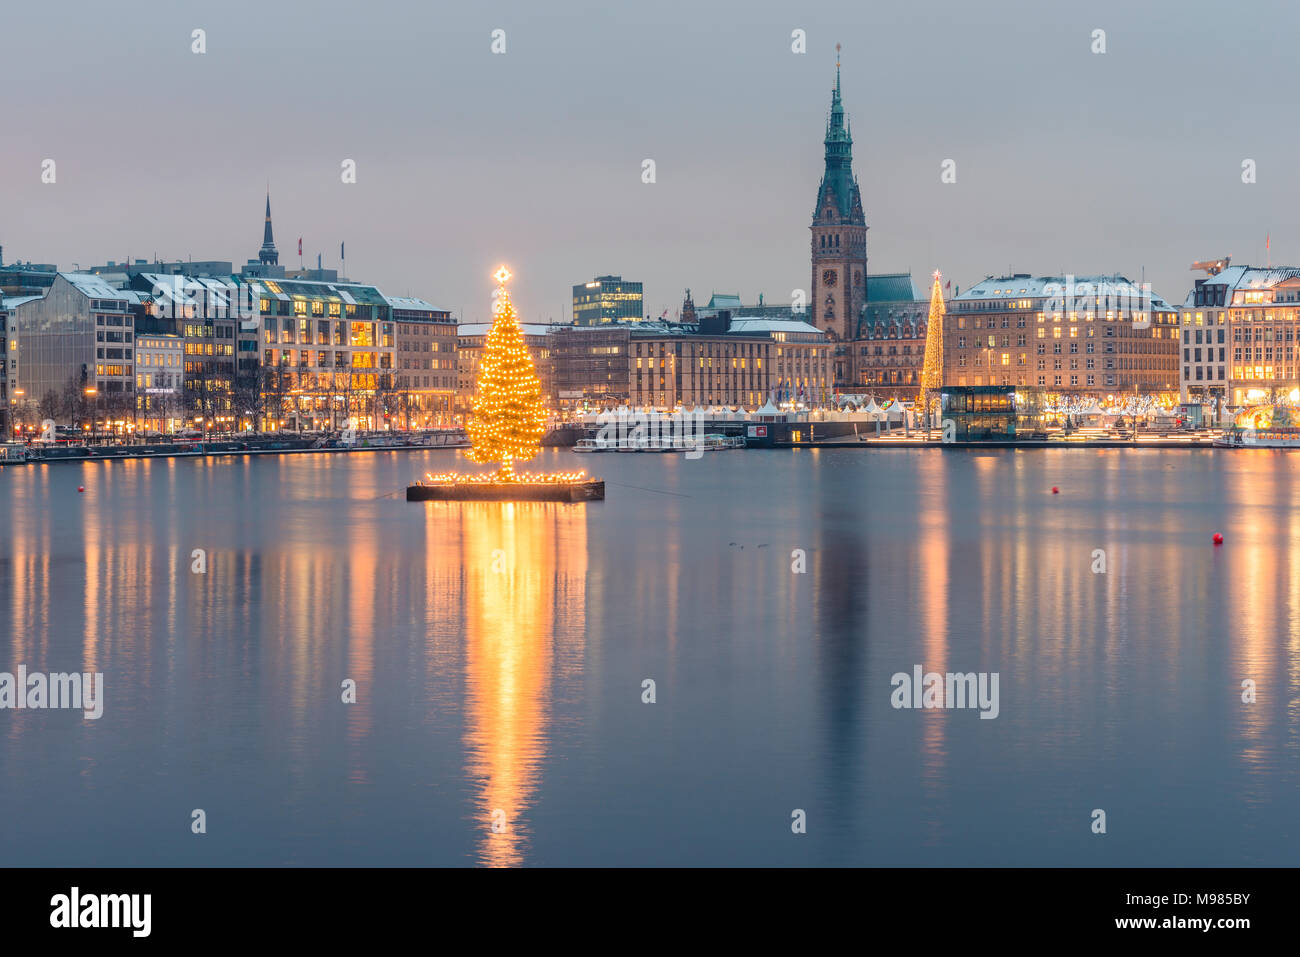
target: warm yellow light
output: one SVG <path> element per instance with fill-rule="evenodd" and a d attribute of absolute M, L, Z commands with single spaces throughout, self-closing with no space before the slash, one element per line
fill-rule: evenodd
<path fill-rule="evenodd" d="M 503 265 L 492 275 L 499 285 L 503 285 L 512 277 L 512 273 Z"/>

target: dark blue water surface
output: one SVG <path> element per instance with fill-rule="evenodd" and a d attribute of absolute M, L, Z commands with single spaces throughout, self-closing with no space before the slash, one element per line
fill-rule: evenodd
<path fill-rule="evenodd" d="M 530 468 L 585 467 L 608 480 L 608 500 L 584 505 L 408 504 L 396 492 L 426 471 L 465 466 L 458 452 L 366 453 L 26 466 L 0 469 L 0 671 L 102 671 L 107 694 L 100 720 L 72 711 L 0 710 L 0 860 L 31 865 L 865 864 L 1142 865 L 1295 864 L 1300 836 L 1300 456 L 1266 452 L 848 450 L 716 452 L 692 462 L 679 455 L 544 453 Z M 925 671 L 999 673 L 999 712 L 893 709 L 892 674 Z M 207 834 L 191 833 L 192 810 L 206 812 Z M 1093 809 L 1106 811 L 1106 834 L 1092 833 Z M 192 573 L 194 549 L 206 551 L 207 573 Z M 357 682 L 356 704 L 341 701 L 346 679 Z M 794 810 L 806 813 L 807 833 L 792 833 Z M 655 704 L 642 703 L 644 680 L 655 681 Z M 1255 681 L 1256 701 L 1242 702 L 1244 680 Z"/>

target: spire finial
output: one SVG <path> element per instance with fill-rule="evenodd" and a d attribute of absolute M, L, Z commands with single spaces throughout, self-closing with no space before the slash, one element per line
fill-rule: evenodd
<path fill-rule="evenodd" d="M 841 44 L 837 42 L 836 47 L 836 90 L 839 91 L 840 87 L 840 58 Z"/>

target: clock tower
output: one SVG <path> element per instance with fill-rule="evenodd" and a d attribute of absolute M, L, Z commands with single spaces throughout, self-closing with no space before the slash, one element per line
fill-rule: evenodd
<path fill-rule="evenodd" d="M 866 301 L 867 229 L 858 183 L 852 173 L 852 140 L 841 100 L 839 50 L 837 45 L 836 79 L 825 139 L 825 170 L 819 189 L 811 227 L 811 254 L 812 278 L 810 302 L 812 323 L 840 343 L 849 343 L 856 337 L 858 317 Z M 836 382 L 840 385 L 852 383 L 851 357 L 847 345 L 837 349 Z"/>

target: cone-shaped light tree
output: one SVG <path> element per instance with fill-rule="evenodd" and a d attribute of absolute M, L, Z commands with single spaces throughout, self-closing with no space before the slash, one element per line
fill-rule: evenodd
<path fill-rule="evenodd" d="M 467 429 L 473 447 L 468 456 L 476 463 L 499 462 L 498 481 L 514 481 L 513 461 L 528 461 L 536 456 L 546 427 L 546 412 L 543 405 L 541 387 L 533 361 L 523 341 L 523 335 L 505 285 L 511 274 L 503 266 L 494 276 L 498 283 L 495 317 L 479 363 L 472 417 Z"/>
<path fill-rule="evenodd" d="M 920 382 L 920 395 L 927 417 L 927 425 L 932 401 L 938 397 L 934 395 L 942 386 L 944 358 L 943 353 L 943 332 L 945 308 L 941 284 L 941 274 L 937 269 L 933 275 L 932 295 L 927 323 L 927 336 Z"/>

